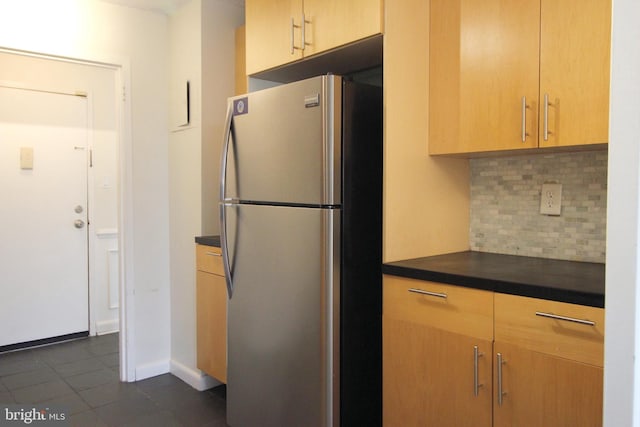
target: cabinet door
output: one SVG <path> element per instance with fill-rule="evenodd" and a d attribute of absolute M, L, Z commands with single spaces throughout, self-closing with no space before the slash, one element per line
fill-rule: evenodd
<path fill-rule="evenodd" d="M 227 330 L 227 291 L 224 277 L 201 271 L 197 271 L 196 291 L 197 329 L 197 367 L 208 374 L 226 384 Z"/>
<path fill-rule="evenodd" d="M 306 26 L 305 40 L 308 44 L 305 48 L 304 57 L 347 44 L 382 32 L 383 12 L 382 0 L 304 0 L 304 9 L 305 17 L 308 22 Z"/>
<path fill-rule="evenodd" d="M 487 426 L 491 425 L 492 369 L 491 353 L 493 336 L 493 292 L 385 275 L 383 279 L 383 418 L 385 426 Z M 478 357 L 478 391 L 476 396 L 474 384 L 474 346 L 482 355 Z"/>
<path fill-rule="evenodd" d="M 540 85 L 540 147 L 606 143 L 608 139 L 608 130 L 611 10 L 611 0 L 543 0 L 541 10 Z M 548 130 L 546 139 L 544 129 L 545 93 L 549 98 L 548 115 Z"/>
<path fill-rule="evenodd" d="M 246 0 L 245 7 L 246 37 L 246 70 L 249 75 L 291 62 L 298 59 L 302 58 L 302 50 L 294 49 L 292 54 L 292 44 L 299 48 L 301 38 L 302 0 Z M 292 28 L 292 18 L 295 24 Z"/>
<path fill-rule="evenodd" d="M 491 411 L 492 383 L 491 342 L 424 326 L 419 324 L 383 316 L 383 425 L 388 427 L 459 426 L 491 426 L 492 415 Z M 478 347 L 483 356 L 478 357 L 478 392 L 476 396 L 474 384 L 474 345 Z"/>
<path fill-rule="evenodd" d="M 496 395 L 494 399 L 494 426 L 578 426 L 585 427 L 602 425 L 602 410 L 603 368 L 536 352 L 513 345 L 497 341 L 494 344 L 494 352 L 502 356 L 502 385 L 498 384 L 499 379 L 497 361 L 494 372 L 494 388 Z M 502 405 L 497 395 L 501 389 L 503 393 Z"/>
<path fill-rule="evenodd" d="M 429 154 L 467 153 L 528 148 L 537 147 L 539 75 L 539 0 L 431 0 L 430 73 Z M 522 97 L 526 97 L 526 109 L 522 105 Z"/>

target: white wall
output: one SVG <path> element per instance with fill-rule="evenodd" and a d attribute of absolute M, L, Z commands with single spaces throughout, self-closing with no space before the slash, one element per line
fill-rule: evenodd
<path fill-rule="evenodd" d="M 135 316 L 133 320 L 135 335 L 130 336 L 135 350 L 133 367 L 128 370 L 138 379 L 169 371 L 170 331 L 169 299 L 168 138 L 167 134 L 168 110 L 168 31 L 167 16 L 92 0 L 22 0 L 18 1 L 0 0 L 0 46 L 74 58 L 126 64 L 130 72 L 130 86 L 127 93 L 130 103 L 131 136 L 129 158 L 131 165 L 131 176 L 127 176 L 130 197 L 125 227 L 131 230 L 126 249 L 132 262 L 127 267 L 131 289 L 135 291 Z"/>
<path fill-rule="evenodd" d="M 227 103 L 227 98 L 234 95 L 235 79 L 235 29 L 244 23 L 244 8 L 238 6 L 237 0 L 203 0 L 202 5 L 202 110 L 203 114 L 202 127 L 202 233 L 206 235 L 219 234 L 219 216 L 218 211 L 220 156 L 223 140 L 223 132 Z"/>
<path fill-rule="evenodd" d="M 170 16 L 170 62 L 171 112 L 180 104 L 182 89 L 186 80 L 190 80 L 192 99 L 191 108 L 192 118 L 190 126 L 179 128 L 171 127 L 169 150 L 170 200 L 171 296 L 171 372 L 198 389 L 208 388 L 218 383 L 202 374 L 196 367 L 196 344 L 195 236 L 218 233 L 217 214 L 218 170 L 222 132 L 227 97 L 233 95 L 234 79 L 234 29 L 243 22 L 243 9 L 227 0 L 193 0 Z M 169 120 L 174 124 L 177 114 Z"/>
<path fill-rule="evenodd" d="M 201 109 L 199 93 L 201 89 L 201 0 L 193 0 L 170 16 L 170 64 L 171 112 L 180 102 L 180 95 L 178 90 L 186 80 L 190 81 L 192 97 L 191 102 L 191 125 L 181 130 L 171 127 L 169 150 L 170 203 L 171 301 L 171 371 L 193 385 L 201 381 L 199 374 L 196 370 L 195 351 L 195 272 L 194 237 L 201 233 L 201 174 L 200 167 L 201 145 Z M 172 113 L 170 124 L 175 121 Z"/>
<path fill-rule="evenodd" d="M 604 425 L 608 427 L 629 426 L 640 426 L 640 361 L 637 356 L 640 349 L 640 304 L 638 267 L 640 253 L 637 246 L 640 242 L 638 224 L 640 217 L 639 201 L 640 139 L 640 28 L 640 3 L 636 0 L 613 0 L 612 58 L 608 190 L 607 239 L 605 363 L 605 382 Z"/>

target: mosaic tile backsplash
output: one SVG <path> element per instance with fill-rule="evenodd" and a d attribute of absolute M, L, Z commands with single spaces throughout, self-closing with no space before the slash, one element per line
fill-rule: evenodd
<path fill-rule="evenodd" d="M 471 177 L 470 248 L 476 251 L 590 262 L 605 263 L 606 240 L 607 152 L 602 151 L 550 154 L 501 158 L 470 159 Z M 548 182 L 562 183 L 562 204 L 560 216 L 549 216 L 540 214 L 540 193 L 542 184 Z"/>

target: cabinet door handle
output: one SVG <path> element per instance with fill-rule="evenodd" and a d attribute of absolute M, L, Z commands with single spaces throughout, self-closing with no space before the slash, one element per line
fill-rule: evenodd
<path fill-rule="evenodd" d="M 295 48 L 294 43 L 294 27 L 295 29 L 294 23 L 294 19 L 292 16 L 290 24 L 290 54 L 293 55 L 294 53 Z"/>
<path fill-rule="evenodd" d="M 304 52 L 306 45 L 305 33 L 306 31 L 306 21 L 304 13 L 302 13 L 301 30 L 301 50 Z"/>
<path fill-rule="evenodd" d="M 524 144 L 526 141 L 526 136 L 527 138 L 528 134 L 526 131 L 526 108 L 527 110 L 526 96 L 523 96 L 521 100 L 521 110 L 522 115 L 521 120 L 522 120 L 521 127 L 521 139 Z"/>
<path fill-rule="evenodd" d="M 597 324 L 593 321 L 569 317 L 558 315 L 552 313 L 540 312 L 536 312 L 535 315 L 538 316 L 557 320 L 561 320 L 581 324 L 590 326 L 594 326 Z"/>
<path fill-rule="evenodd" d="M 204 253 L 208 256 L 222 257 L 220 256 L 223 256 L 219 253 L 207 251 L 207 252 Z"/>
<path fill-rule="evenodd" d="M 301 26 L 295 24 L 294 22 L 294 18 L 292 16 L 291 20 L 290 31 L 290 54 L 293 55 L 295 50 L 304 50 L 304 43 L 302 48 L 295 46 L 294 42 L 295 32 L 295 28 L 301 28 Z M 303 35 L 302 36 L 304 42 L 304 22 L 302 25 L 302 31 Z"/>
<path fill-rule="evenodd" d="M 544 141 L 548 141 L 549 130 L 548 129 L 548 119 L 549 101 L 549 97 L 548 93 L 544 93 L 544 117 L 543 124 L 544 122 L 543 137 Z"/>
<path fill-rule="evenodd" d="M 503 360 L 503 357 L 501 353 L 496 353 L 497 365 L 497 372 L 498 392 L 497 390 L 498 396 L 498 403 L 501 407 L 503 403 L 503 398 L 507 393 L 503 391 L 503 370 L 502 366 L 507 362 Z"/>
<path fill-rule="evenodd" d="M 300 25 L 296 25 L 293 17 L 291 18 L 290 31 L 290 54 L 293 55 L 295 50 L 300 50 L 303 52 L 308 44 L 306 41 L 306 24 L 311 22 L 306 20 L 304 13 L 302 15 L 302 20 Z M 301 47 L 295 46 L 294 40 L 295 38 L 295 29 L 300 27 L 301 31 Z"/>
<path fill-rule="evenodd" d="M 407 291 L 414 293 L 419 293 L 417 294 L 432 296 L 445 299 L 447 298 L 447 294 L 446 293 L 432 292 L 419 289 L 415 288 L 411 288 Z"/>
<path fill-rule="evenodd" d="M 479 393 L 479 388 L 483 386 L 484 385 L 479 383 L 479 375 L 478 358 L 483 356 L 483 353 L 479 351 L 479 348 L 476 344 L 474 347 L 474 395 L 477 397 Z"/>

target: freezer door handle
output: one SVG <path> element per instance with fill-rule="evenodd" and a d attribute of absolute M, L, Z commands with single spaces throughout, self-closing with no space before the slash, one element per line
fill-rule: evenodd
<path fill-rule="evenodd" d="M 229 256 L 227 231 L 226 210 L 226 185 L 227 163 L 228 153 L 233 131 L 233 101 L 229 100 L 228 105 L 225 124 L 225 131 L 223 145 L 220 174 L 220 210 L 221 248 L 223 265 L 229 300 L 233 293 L 233 286 Z"/>

